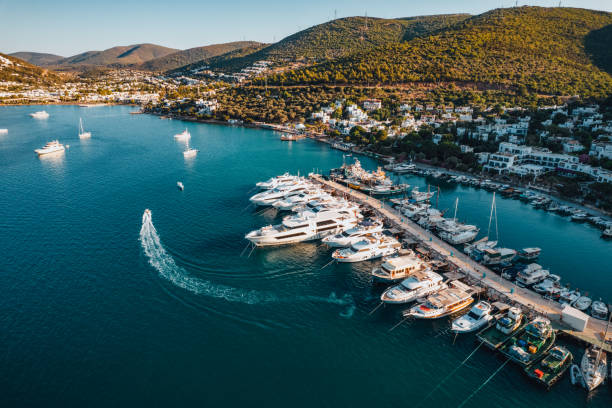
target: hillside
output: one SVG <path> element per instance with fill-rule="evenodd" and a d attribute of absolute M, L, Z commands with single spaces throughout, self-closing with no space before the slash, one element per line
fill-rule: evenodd
<path fill-rule="evenodd" d="M 45 85 L 57 83 L 61 81 L 61 79 L 55 72 L 42 68 L 38 67 L 20 59 L 0 53 L 0 82 L 16 82 L 22 84 Z"/>
<path fill-rule="evenodd" d="M 231 51 L 208 59 L 204 59 L 197 62 L 168 71 L 168 73 L 174 74 L 185 73 L 191 70 L 200 68 L 204 66 L 215 66 L 213 67 L 223 66 L 229 70 L 233 69 L 234 65 L 237 61 L 241 61 L 236 66 L 242 66 L 243 63 L 242 58 L 254 53 L 266 47 L 268 44 L 256 43 L 253 45 Z"/>
<path fill-rule="evenodd" d="M 447 81 L 485 84 L 491 87 L 514 88 L 522 93 L 529 91 L 536 93 L 591 96 L 603 96 L 612 93 L 612 76 L 603 70 L 610 67 L 609 26 L 612 22 L 612 13 L 568 8 L 521 7 L 495 10 L 466 19 L 446 29 L 401 43 L 390 43 L 319 65 L 274 75 L 268 79 L 268 83 L 289 84 L 319 83 L 382 84 Z"/>
<path fill-rule="evenodd" d="M 177 52 L 179 50 L 152 44 L 138 44 L 134 45 L 113 47 L 103 51 L 89 51 L 57 61 L 57 65 L 64 67 L 93 66 L 123 66 L 139 64 Z"/>
<path fill-rule="evenodd" d="M 55 64 L 60 60 L 64 59 L 64 57 L 57 55 L 45 53 L 29 52 L 16 52 L 9 55 L 27 62 L 34 65 L 41 66 L 46 66 Z"/>
<path fill-rule="evenodd" d="M 442 15 L 392 19 L 357 17 L 351 17 L 338 19 L 314 26 L 289 36 L 280 41 L 251 54 L 214 63 L 210 67 L 226 70 L 237 70 L 253 63 L 258 60 L 316 62 L 341 57 L 387 44 L 397 44 L 404 40 L 431 33 L 465 19 L 469 15 Z"/>
<path fill-rule="evenodd" d="M 146 70 L 157 71 L 166 71 L 171 70 L 203 60 L 205 60 L 237 50 L 259 45 L 260 43 L 252 41 L 240 41 L 236 42 L 224 43 L 192 48 L 185 50 L 176 52 L 157 58 L 142 63 L 139 68 Z"/>

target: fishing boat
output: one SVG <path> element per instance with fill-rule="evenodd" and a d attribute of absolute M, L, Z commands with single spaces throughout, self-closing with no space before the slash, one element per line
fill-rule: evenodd
<path fill-rule="evenodd" d="M 91 138 L 91 132 L 85 131 L 83 127 L 82 117 L 79 120 L 79 131 L 78 135 L 80 139 L 84 139 Z"/>
<path fill-rule="evenodd" d="M 375 235 L 365 236 L 358 242 L 353 244 L 349 248 L 338 249 L 332 253 L 332 258 L 341 263 L 352 263 L 375 259 L 395 254 L 401 249 L 401 244 L 393 237 L 382 234 L 373 234 Z"/>
<path fill-rule="evenodd" d="M 473 290 L 467 285 L 459 281 L 453 281 L 448 284 L 448 288 L 442 290 L 427 297 L 426 300 L 418 304 L 403 312 L 403 317 L 413 317 L 419 319 L 437 319 L 462 311 L 471 305 L 474 301 L 472 296 Z"/>
<path fill-rule="evenodd" d="M 543 354 L 551 348 L 555 341 L 556 335 L 549 320 L 542 317 L 535 317 L 525 328 L 514 336 L 505 344 L 499 349 L 503 354 L 518 364 L 524 366 L 529 366 L 542 357 Z"/>
<path fill-rule="evenodd" d="M 382 232 L 384 227 L 383 223 L 379 220 L 364 220 L 354 227 L 344 231 L 344 232 L 326 237 L 321 241 L 330 247 L 348 247 L 353 244 L 362 240 L 364 236 Z"/>
<path fill-rule="evenodd" d="M 485 301 L 480 301 L 471 308 L 469 312 L 453 321 L 451 325 L 451 331 L 458 333 L 469 333 L 478 330 L 487 325 L 494 319 L 494 310 L 491 304 Z"/>
<path fill-rule="evenodd" d="M 178 140 L 186 140 L 190 139 L 191 136 L 188 130 L 186 128 L 183 132 L 174 135 L 174 138 Z"/>
<path fill-rule="evenodd" d="M 397 282 L 406 278 L 419 271 L 423 271 L 429 268 L 428 264 L 411 252 L 410 254 L 386 258 L 380 266 L 374 268 L 371 273 L 374 280 L 386 283 L 390 283 Z"/>
<path fill-rule="evenodd" d="M 599 348 L 593 346 L 586 349 L 581 361 L 580 368 L 582 379 L 582 385 L 590 392 L 599 386 L 607 378 L 607 353 L 600 348 Z"/>
<path fill-rule="evenodd" d="M 560 346 L 556 346 L 546 352 L 542 360 L 524 368 L 525 373 L 531 378 L 548 389 L 558 381 L 572 364 L 573 360 L 573 356 L 571 352 L 565 348 Z"/>
<path fill-rule="evenodd" d="M 540 256 L 541 250 L 540 248 L 536 247 L 527 247 L 529 248 L 524 248 L 519 251 L 518 254 L 518 258 L 524 261 L 531 261 L 536 259 Z"/>
<path fill-rule="evenodd" d="M 178 181 L 177 184 L 177 188 L 182 191 L 184 190 L 184 184 L 180 181 Z"/>
<path fill-rule="evenodd" d="M 29 114 L 32 118 L 37 119 L 46 119 L 50 116 L 49 115 L 46 111 L 42 110 L 44 111 L 39 111 L 32 113 Z"/>
<path fill-rule="evenodd" d="M 598 319 L 602 320 L 606 320 L 609 312 L 607 305 L 600 299 L 601 300 L 593 301 L 593 302 L 591 306 L 591 316 Z"/>
<path fill-rule="evenodd" d="M 62 144 L 57 140 L 49 142 L 43 147 L 38 149 L 35 149 L 35 152 L 40 156 L 46 155 L 49 154 L 61 152 L 65 151 L 65 146 Z"/>
<path fill-rule="evenodd" d="M 402 304 L 409 303 L 418 299 L 439 291 L 447 287 L 443 281 L 443 277 L 429 269 L 422 271 L 415 271 L 407 278 L 397 285 L 391 287 L 384 291 L 381 296 L 381 301 L 390 304 Z"/>
<path fill-rule="evenodd" d="M 483 256 L 483 263 L 486 265 L 496 265 L 509 262 L 515 258 L 517 251 L 512 249 L 506 248 L 491 248 L 485 250 Z"/>
<path fill-rule="evenodd" d="M 525 318 L 520 308 L 516 307 L 510 307 L 505 314 L 499 315 L 494 324 L 484 329 L 477 334 L 477 338 L 488 347 L 492 349 L 498 349 L 518 332 L 522 331 L 526 324 Z"/>

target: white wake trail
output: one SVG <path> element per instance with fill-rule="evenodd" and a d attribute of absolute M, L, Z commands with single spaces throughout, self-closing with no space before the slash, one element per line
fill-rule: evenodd
<path fill-rule="evenodd" d="M 348 294 L 338 298 L 333 292 L 329 297 L 307 296 L 302 296 L 291 298 L 282 298 L 270 292 L 266 292 L 236 288 L 221 284 L 216 284 L 207 280 L 191 277 L 185 269 L 177 265 L 174 260 L 166 251 L 152 222 L 151 212 L 147 209 L 143 214 L 140 235 L 140 242 L 149 262 L 158 272 L 161 276 L 177 286 L 195 294 L 224 299 L 231 302 L 238 302 L 248 304 L 279 302 L 310 301 L 323 302 L 347 307 L 347 311 L 340 313 L 342 317 L 351 318 L 355 307 L 352 297 Z"/>

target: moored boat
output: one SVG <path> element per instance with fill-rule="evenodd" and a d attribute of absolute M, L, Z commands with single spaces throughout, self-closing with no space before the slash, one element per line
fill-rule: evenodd
<path fill-rule="evenodd" d="M 458 333 L 469 333 L 478 330 L 487 325 L 494 319 L 494 310 L 491 304 L 485 301 L 480 301 L 473 306 L 468 313 L 454 320 L 451 325 L 451 331 Z"/>
<path fill-rule="evenodd" d="M 389 283 L 397 282 L 406 278 L 418 271 L 423 271 L 428 268 L 428 264 L 418 257 L 413 253 L 410 254 L 386 258 L 384 262 L 379 266 L 374 268 L 371 273 L 374 280 Z"/>
<path fill-rule="evenodd" d="M 186 128 L 183 132 L 174 135 L 174 138 L 178 140 L 188 140 L 191 136 L 188 130 Z"/>
<path fill-rule="evenodd" d="M 527 366 L 534 363 L 547 351 L 551 348 L 555 341 L 556 335 L 549 320 L 542 317 L 536 317 L 520 332 L 515 335 L 505 344 L 499 349 L 503 354 L 518 364 L 523 366 Z"/>
<path fill-rule="evenodd" d="M 332 254 L 332 258 L 341 263 L 349 263 L 365 261 L 395 254 L 401 249 L 401 244 L 393 237 L 381 233 L 368 236 L 364 236 L 359 242 L 353 244 L 347 248 L 335 250 Z"/>
<path fill-rule="evenodd" d="M 473 289 L 459 281 L 453 281 L 448 284 L 449 287 L 438 292 L 428 296 L 424 302 L 418 304 L 403 312 L 403 317 L 413 317 L 419 319 L 437 319 L 462 311 L 471 305 L 474 301 L 472 295 Z"/>
<path fill-rule="evenodd" d="M 484 251 L 483 260 L 484 265 L 495 265 L 511 261 L 516 257 L 517 251 L 512 249 L 506 248 L 489 248 Z"/>
<path fill-rule="evenodd" d="M 46 155 L 48 154 L 61 152 L 65 151 L 65 146 L 62 144 L 57 140 L 49 142 L 43 147 L 38 149 L 35 149 L 35 152 L 40 156 Z"/>
<path fill-rule="evenodd" d="M 582 379 L 582 384 L 589 392 L 593 390 L 603 383 L 607 376 L 607 353 L 600 348 L 594 347 L 590 347 L 586 349 L 581 361 L 580 368 Z"/>
<path fill-rule="evenodd" d="M 412 272 L 410 276 L 406 278 L 399 284 L 391 287 L 384 291 L 381 296 L 381 301 L 385 303 L 394 304 L 402 304 L 409 303 L 423 297 L 427 296 L 440 290 L 446 288 L 442 276 L 429 269 Z"/>
<path fill-rule="evenodd" d="M 527 247 L 529 248 L 524 248 L 519 251 L 518 254 L 518 258 L 525 261 L 531 261 L 536 259 L 540 256 L 541 250 L 540 248 L 536 247 Z"/>
<path fill-rule="evenodd" d="M 477 334 L 477 338 L 488 347 L 492 349 L 497 349 L 500 347 L 514 335 L 523 329 L 526 324 L 525 318 L 520 308 L 514 307 L 510 307 L 506 313 L 499 316 L 494 324 L 482 330 Z"/>
<path fill-rule="evenodd" d="M 531 378 L 548 388 L 549 388 L 557 382 L 571 365 L 573 361 L 573 356 L 571 352 L 565 348 L 560 346 L 555 346 L 547 352 L 541 360 L 529 366 L 524 368 L 525 373 Z"/>
<path fill-rule="evenodd" d="M 49 115 L 46 111 L 42 110 L 44 111 L 39 111 L 32 113 L 30 113 L 30 116 L 35 119 L 46 119 L 50 116 Z"/>

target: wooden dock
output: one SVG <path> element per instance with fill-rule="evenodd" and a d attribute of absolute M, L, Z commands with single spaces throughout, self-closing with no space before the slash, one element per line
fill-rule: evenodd
<path fill-rule="evenodd" d="M 311 175 L 313 180 L 336 191 L 356 202 L 369 207 L 379 216 L 396 228 L 407 234 L 421 245 L 426 247 L 443 259 L 453 264 L 468 277 L 471 283 L 480 286 L 486 287 L 489 295 L 502 299 L 507 303 L 519 306 L 527 313 L 543 315 L 550 319 L 556 329 L 578 341 L 599 346 L 602 344 L 602 338 L 605 331 L 606 322 L 592 318 L 589 319 L 588 324 L 584 331 L 578 332 L 571 329 L 562 321 L 561 316 L 562 305 L 557 302 L 545 299 L 535 292 L 519 287 L 472 259 L 456 248 L 438 238 L 380 200 L 332 181 L 327 180 L 319 175 Z M 612 353 L 612 333 L 608 333 L 608 342 L 602 347 L 607 351 Z"/>

